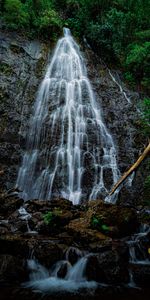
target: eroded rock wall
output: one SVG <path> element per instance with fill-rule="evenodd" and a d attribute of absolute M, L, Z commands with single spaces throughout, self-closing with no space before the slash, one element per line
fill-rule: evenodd
<path fill-rule="evenodd" d="M 13 187 L 16 181 L 18 171 L 25 148 L 26 133 L 28 132 L 29 121 L 33 105 L 39 85 L 44 75 L 49 56 L 50 50 L 53 46 L 44 44 L 39 41 L 28 40 L 14 33 L 6 33 L 1 33 L 1 55 L 2 61 L 1 66 L 2 78 L 1 76 L 0 105 L 0 169 L 1 173 L 0 180 L 0 185 L 1 189 L 8 189 Z M 118 164 L 121 174 L 136 160 L 140 152 L 144 147 L 146 140 L 141 134 L 139 128 L 139 114 L 137 109 L 137 105 L 139 101 L 139 97 L 138 93 L 132 92 L 121 82 L 122 74 L 112 70 L 111 71 L 118 79 L 131 103 L 128 102 L 124 95 L 120 90 L 118 86 L 112 79 L 107 68 L 93 52 L 85 47 L 82 48 L 88 70 L 88 75 L 91 81 L 98 102 L 102 106 L 104 120 L 109 130 L 112 135 L 117 148 L 118 156 Z M 147 173 L 147 161 L 145 161 L 136 174 L 130 187 L 130 179 L 121 191 L 119 198 L 123 201 L 135 204 L 142 198 L 143 187 L 143 183 Z M 105 180 L 109 183 L 109 171 L 105 176 Z M 87 186 L 92 177 L 87 178 Z"/>
<path fill-rule="evenodd" d="M 49 47 L 46 45 L 34 40 L 30 41 L 14 33 L 6 33 L 1 32 L 1 71 L 0 94 L 1 98 L 0 103 L 0 170 L 4 173 L 0 178 L 0 184 L 1 188 L 9 189 L 13 187 L 16 181 L 19 166 L 20 166 L 25 145 L 26 135 L 28 129 L 30 116 L 32 112 L 32 106 L 36 96 L 37 90 L 45 71 L 47 63 Z"/>

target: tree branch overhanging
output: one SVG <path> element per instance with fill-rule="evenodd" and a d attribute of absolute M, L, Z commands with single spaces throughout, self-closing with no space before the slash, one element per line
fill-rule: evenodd
<path fill-rule="evenodd" d="M 116 190 L 124 181 L 128 176 L 132 174 L 132 172 L 136 170 L 144 159 L 146 158 L 146 155 L 147 157 L 149 153 L 150 155 L 150 141 L 148 145 L 143 152 L 137 160 L 130 168 L 129 170 L 125 172 L 115 185 L 113 187 L 110 193 L 109 192 L 110 197 Z"/>

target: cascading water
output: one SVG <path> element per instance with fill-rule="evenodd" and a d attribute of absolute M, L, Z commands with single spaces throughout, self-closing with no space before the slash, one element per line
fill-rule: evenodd
<path fill-rule="evenodd" d="M 140 230 L 140 232 L 135 234 L 131 236 L 131 238 L 127 243 L 128 247 L 129 247 L 130 265 L 140 265 L 138 266 L 146 265 L 150 266 L 150 262 L 148 253 L 145 248 L 144 246 L 143 248 L 142 242 L 143 238 L 147 237 L 150 231 L 150 229 L 149 225 L 145 224 L 142 224 Z M 129 273 L 130 280 L 129 285 L 130 287 L 137 288 L 137 286 L 135 282 L 134 281 L 134 275 L 131 267 L 130 266 Z"/>
<path fill-rule="evenodd" d="M 83 257 L 79 257 L 77 261 L 74 265 L 70 265 L 72 264 L 67 260 L 68 251 L 65 260 L 59 261 L 54 265 L 50 271 L 49 271 L 35 260 L 33 259 L 28 260 L 28 267 L 31 273 L 30 274 L 30 281 L 22 285 L 25 287 L 34 289 L 37 291 L 45 293 L 49 293 L 60 292 L 66 291 L 71 293 L 79 290 L 83 288 L 90 289 L 96 289 L 98 284 L 94 281 L 87 281 L 85 274 L 87 261 L 88 261 L 88 255 Z M 64 266 L 66 267 L 64 276 L 62 278 L 59 273 Z M 78 255 L 78 251 L 77 249 L 77 253 Z"/>
<path fill-rule="evenodd" d="M 123 89 L 121 85 L 116 79 L 109 69 L 108 70 L 109 74 L 112 79 L 119 88 L 119 89 L 121 93 L 121 95 L 122 93 L 125 99 L 126 99 L 128 103 L 131 103 L 131 101 L 129 97 L 128 97 L 126 93 Z"/>
<path fill-rule="evenodd" d="M 130 241 L 128 241 L 129 250 L 130 258 L 130 263 L 135 264 L 145 264 L 150 265 L 150 261 L 148 257 L 148 253 L 146 253 L 144 248 L 141 243 L 143 239 L 144 238 L 148 235 L 150 231 L 150 227 L 147 225 L 145 224 L 141 226 L 140 231 L 139 233 L 135 234 L 132 236 Z"/>
<path fill-rule="evenodd" d="M 85 64 L 80 52 L 79 47 L 71 36 L 69 29 L 64 28 L 64 37 L 59 40 L 51 62 L 48 68 L 44 79 L 40 87 L 34 107 L 33 117 L 31 119 L 30 128 L 27 136 L 27 149 L 24 155 L 22 165 L 19 171 L 17 182 L 17 186 L 22 192 L 22 196 L 25 200 L 32 199 L 38 199 L 49 200 L 52 196 L 68 198 L 74 204 L 78 204 L 81 199 L 95 199 L 102 196 L 105 199 L 113 184 L 117 182 L 119 173 L 116 160 L 116 152 L 113 140 L 104 123 L 101 116 L 101 111 L 97 104 L 89 81 L 87 77 Z M 115 201 L 117 191 L 111 199 L 107 198 L 108 201 Z"/>

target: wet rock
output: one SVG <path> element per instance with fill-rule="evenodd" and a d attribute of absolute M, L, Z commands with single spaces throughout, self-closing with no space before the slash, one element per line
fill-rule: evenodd
<path fill-rule="evenodd" d="M 6 235 L 5 236 L 0 238 L 0 254 L 7 254 L 15 256 L 19 256 L 26 259 L 28 256 L 30 252 L 30 247 L 32 250 L 32 243 L 30 246 L 30 244 L 27 240 L 23 239 L 23 237 L 19 235 L 13 235 L 9 233 L 10 234 Z M 34 240 L 33 243 L 34 245 Z"/>
<path fill-rule="evenodd" d="M 136 92 L 129 90 L 123 81 L 123 74 L 118 70 L 110 70 L 110 71 L 130 99 L 131 103 L 129 103 L 120 90 L 117 84 L 113 80 L 106 65 L 101 60 L 94 52 L 86 47 L 84 50 L 87 57 L 87 61 L 88 75 L 90 79 L 96 95 L 96 100 L 102 108 L 104 121 L 113 137 L 117 150 L 117 160 L 120 172 L 122 174 L 135 162 L 139 155 L 139 153 L 143 147 L 143 144 L 147 144 L 146 137 L 141 133 L 141 129 L 139 123 L 139 113 L 137 109 L 140 99 L 140 95 Z M 124 189 L 120 191 L 119 199 L 120 203 L 127 203 L 136 205 L 142 202 L 144 190 L 144 178 L 149 175 L 147 160 L 146 160 L 141 167 L 137 170 L 132 182 L 129 177 L 124 184 Z M 105 176 L 106 183 L 111 190 L 110 183 L 110 177 L 108 173 Z"/>
<path fill-rule="evenodd" d="M 71 203 L 69 200 L 58 198 L 60 199 L 53 199 L 49 201 L 37 200 L 31 200 L 27 202 L 26 206 L 29 212 L 44 211 L 54 210 L 55 208 L 59 210 L 69 210 L 69 212 L 71 208 L 73 209 L 72 201 Z"/>
<path fill-rule="evenodd" d="M 55 209 L 53 210 L 52 210 L 42 215 L 42 220 L 38 222 L 35 228 L 40 234 L 46 235 L 51 234 L 51 235 L 55 235 L 61 232 L 62 231 L 62 227 L 69 223 L 73 216 L 71 212 L 67 211 L 63 211 Z M 49 215 L 47 214 L 50 212 L 51 214 L 51 215 L 50 219 L 45 217 Z"/>
<path fill-rule="evenodd" d="M 91 227 L 95 226 L 95 228 L 103 232 L 104 231 L 105 232 L 106 230 L 106 234 L 111 236 L 114 237 L 121 237 L 132 234 L 134 232 L 135 232 L 139 224 L 138 221 L 137 215 L 135 210 L 131 208 L 114 205 L 105 203 L 100 200 L 96 200 L 98 201 L 92 201 L 88 203 L 89 211 L 89 215 L 91 211 L 91 217 L 95 217 L 97 220 L 97 224 L 95 225 L 91 221 Z M 106 225 L 108 228 L 107 230 L 103 229 L 102 225 Z"/>
<path fill-rule="evenodd" d="M 142 207 L 144 206 L 140 207 L 142 206 L 138 207 L 137 206 L 138 218 L 141 223 L 145 223 L 150 225 L 150 206 L 148 206 Z"/>
<path fill-rule="evenodd" d="M 9 234 L 7 233 L 11 232 L 11 225 L 10 225 L 8 220 L 0 219 L 0 235 Z"/>
<path fill-rule="evenodd" d="M 0 214 L 3 214 L 9 216 L 9 214 L 13 213 L 15 210 L 19 209 L 22 205 L 24 201 L 18 197 L 14 195 L 10 196 L 11 195 L 7 195 L 3 194 L 5 195 L 0 195 Z"/>
<path fill-rule="evenodd" d="M 0 284 L 11 284 L 16 282 L 20 283 L 27 280 L 28 278 L 28 274 L 26 266 L 26 261 L 23 259 L 19 259 L 21 258 L 10 255 L 6 254 L 4 255 L 0 255 Z"/>
<path fill-rule="evenodd" d="M 7 227 L 0 226 L 0 235 L 3 235 L 8 233 L 9 231 Z"/>
<path fill-rule="evenodd" d="M 57 240 L 55 241 L 47 240 L 43 240 L 39 243 L 37 243 L 36 247 L 34 250 L 34 254 L 36 258 L 37 258 L 40 263 L 48 268 L 53 267 L 51 266 L 57 262 L 57 261 L 62 260 L 64 252 L 65 252 L 66 248 L 66 246 L 64 245 L 61 246 Z"/>
<path fill-rule="evenodd" d="M 7 31 L 1 31 L 1 44 L 0 48 L 1 56 L 1 75 L 0 94 L 1 96 L 0 107 L 0 170 L 3 169 L 5 173 L 0 178 L 0 184 L 4 189 L 8 189 L 14 186 L 22 158 L 25 146 L 26 134 L 29 123 L 28 121 L 32 110 L 32 105 L 34 101 L 40 81 L 41 81 L 47 60 L 47 52 L 48 54 L 47 46 L 38 41 L 30 41 L 16 33 L 10 33 Z"/>
<path fill-rule="evenodd" d="M 33 212 L 32 215 L 32 221 L 35 222 L 42 220 L 43 216 L 44 215 L 40 212 Z"/>
<path fill-rule="evenodd" d="M 57 276 L 60 278 L 64 278 L 66 276 L 68 269 L 68 262 L 64 262 L 64 265 L 63 263 L 57 273 Z"/>
<path fill-rule="evenodd" d="M 89 228 L 88 227 L 87 219 L 85 218 L 79 218 L 81 219 L 76 219 L 72 221 L 66 226 L 66 230 L 71 234 L 73 234 L 74 238 L 74 240 L 78 240 L 78 242 L 82 242 L 86 244 L 87 242 L 87 244 L 91 242 L 98 241 L 102 241 L 102 243 L 110 239 L 110 238 L 101 233 L 96 230 L 92 230 Z"/>
<path fill-rule="evenodd" d="M 55 238 L 40 238 L 36 236 L 32 235 L 31 236 L 21 235 L 17 234 L 19 235 L 6 235 L 1 237 L 0 240 L 0 254 L 3 255 L 9 255 L 21 258 L 27 260 L 30 256 L 31 254 L 35 256 L 41 264 L 42 264 L 48 268 L 49 268 L 55 263 L 60 260 L 62 260 L 65 252 L 68 247 L 65 244 L 61 243 L 59 239 Z"/>
<path fill-rule="evenodd" d="M 27 42 L 23 47 L 23 48 L 25 51 L 31 58 L 39 60 L 37 59 L 40 59 L 42 56 L 42 50 L 43 50 L 39 41 L 33 41 L 31 42 Z"/>
<path fill-rule="evenodd" d="M 50 231 L 53 231 L 54 234 L 54 232 L 55 231 L 51 230 L 50 226 L 46 224 L 45 223 L 43 220 L 41 221 L 39 221 L 35 227 L 35 231 L 36 229 L 38 233 L 44 235 L 48 235 L 52 232 Z"/>
<path fill-rule="evenodd" d="M 127 266 L 128 261 L 126 257 L 127 256 L 122 256 L 119 252 L 115 250 L 110 250 L 112 251 L 106 251 L 102 253 L 91 255 L 89 256 L 87 264 L 86 273 L 89 280 L 95 280 L 98 282 L 104 283 L 113 284 L 127 283 L 129 279 L 128 274 L 128 264 Z"/>
<path fill-rule="evenodd" d="M 142 264 L 136 264 L 132 265 L 132 269 L 133 275 L 134 280 L 137 285 L 138 286 L 145 287 L 149 287 L 150 279 L 150 261 L 148 262 L 146 264 L 146 262 Z"/>
<path fill-rule="evenodd" d="M 28 232 L 28 225 L 27 221 L 23 220 L 22 220 L 16 219 L 18 220 L 14 220 L 10 222 L 11 226 L 11 230 L 14 234 L 16 232 L 19 233 L 24 233 Z"/>
<path fill-rule="evenodd" d="M 29 125 L 28 121 L 32 112 L 32 107 L 38 87 L 45 71 L 45 66 L 47 62 L 47 55 L 48 51 L 47 46 L 39 41 L 32 41 L 20 36 L 15 33 L 11 33 L 7 32 L 1 32 L 2 75 L 1 86 L 1 92 L 2 100 L 0 104 L 0 156 L 1 160 L 0 169 L 3 168 L 5 172 L 0 178 L 0 185 L 7 189 L 14 185 L 25 148 L 26 139 L 26 135 Z M 97 56 L 89 48 L 84 48 L 85 55 L 88 59 L 87 63 L 88 73 L 94 90 L 96 94 L 97 103 L 102 106 L 105 122 L 107 126 L 114 138 L 118 154 L 118 161 L 120 172 L 123 173 L 130 163 L 134 162 L 142 145 L 146 139 L 137 133 L 139 116 L 136 107 L 139 98 L 138 94 L 128 90 L 122 80 L 122 73 L 116 70 L 111 71 L 126 92 L 128 96 L 131 100 L 131 104 L 129 104 L 110 75 L 108 70 Z M 142 172 L 147 173 L 146 165 L 136 172 L 133 182 L 135 188 L 131 187 L 129 180 L 125 184 L 124 191 L 120 193 L 120 203 L 135 203 L 141 201 L 143 186 L 143 177 Z M 87 154 L 85 161 L 86 169 L 83 178 L 83 194 L 87 192 L 94 181 L 94 169 L 91 155 Z M 104 175 L 107 187 L 111 187 L 112 175 L 108 167 Z M 90 135 L 89 139 L 91 146 L 95 141 L 95 133 L 91 129 L 90 123 L 87 129 Z M 87 90 L 83 84 L 83 101 L 87 101 Z M 98 151 L 102 151 L 101 144 Z M 62 103 L 64 98 L 62 94 Z M 88 116 L 88 111 L 85 115 Z"/>
<path fill-rule="evenodd" d="M 65 255 L 67 261 L 69 261 L 73 266 L 84 254 L 84 252 L 83 252 L 77 248 L 75 247 L 69 247 L 66 252 Z"/>

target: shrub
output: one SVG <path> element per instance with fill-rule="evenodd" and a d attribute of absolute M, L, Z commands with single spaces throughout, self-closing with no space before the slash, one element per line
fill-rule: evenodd
<path fill-rule="evenodd" d="M 50 225 L 53 221 L 54 217 L 53 213 L 50 211 L 45 214 L 43 216 L 44 221 L 46 225 Z"/>
<path fill-rule="evenodd" d="M 142 84 L 142 80 L 148 80 L 148 75 L 149 69 L 148 71 L 149 62 L 150 44 L 150 42 L 146 42 L 141 45 L 137 44 L 130 44 L 125 63 L 126 68 L 131 72 L 138 81 L 138 82 Z"/>
<path fill-rule="evenodd" d="M 6 23 L 7 27 L 14 29 L 21 29 L 25 28 L 29 26 L 29 14 L 26 9 L 24 4 L 19 0 L 6 0 L 5 3 L 4 7 L 5 9 L 4 19 Z"/>
<path fill-rule="evenodd" d="M 148 138 L 150 135 L 150 98 L 144 98 L 141 104 L 141 120 L 142 130 L 145 136 L 146 135 Z"/>
<path fill-rule="evenodd" d="M 92 216 L 91 221 L 91 225 L 93 229 L 96 229 L 105 233 L 108 233 L 109 231 L 109 226 L 107 226 L 107 225 L 103 223 L 103 221 L 100 217 L 96 216 Z"/>

